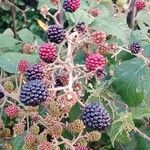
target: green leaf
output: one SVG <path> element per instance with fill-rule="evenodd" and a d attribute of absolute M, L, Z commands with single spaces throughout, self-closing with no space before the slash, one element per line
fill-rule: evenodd
<path fill-rule="evenodd" d="M 126 20 L 124 19 L 116 18 L 112 16 L 108 15 L 109 16 L 101 16 L 100 14 L 100 16 L 96 18 L 94 22 L 92 23 L 91 28 L 92 28 L 96 30 L 101 30 L 107 33 L 108 34 L 110 34 L 117 37 L 119 40 L 120 38 L 123 43 L 128 43 L 128 38 L 130 34 L 131 30 L 127 27 Z"/>
<path fill-rule="evenodd" d="M 150 94 L 150 71 L 148 67 L 144 65 L 143 61 L 139 59 L 135 58 L 124 62 L 116 68 L 112 85 L 116 93 L 120 95 L 123 100 L 130 106 L 134 107 L 137 106 L 143 102 L 147 100 L 148 101 Z"/>
<path fill-rule="evenodd" d="M 13 150 L 21 150 L 23 148 L 24 140 L 24 136 L 22 135 L 15 137 L 12 142 L 13 144 Z"/>
<path fill-rule="evenodd" d="M 0 49 L 3 48 L 9 48 L 14 46 L 18 43 L 21 42 L 11 37 L 4 34 L 0 34 Z"/>
<path fill-rule="evenodd" d="M 84 64 L 84 62 L 86 54 L 83 52 L 78 52 L 75 57 L 74 60 L 75 64 Z"/>
<path fill-rule="evenodd" d="M 121 121 L 117 121 L 113 123 L 111 127 L 111 130 L 109 134 L 111 141 L 112 145 L 114 146 L 115 141 L 118 135 L 122 132 L 123 132 L 123 122 Z"/>
<path fill-rule="evenodd" d="M 17 33 L 23 42 L 30 42 L 30 43 L 34 41 L 34 34 L 32 32 L 25 28 L 26 29 L 23 29 L 18 32 Z"/>
<path fill-rule="evenodd" d="M 7 52 L 9 53 L 5 53 L 5 54 L 0 56 L 0 67 L 5 71 L 11 73 L 16 73 L 17 71 L 17 65 L 19 61 L 19 60 L 24 59 L 28 60 L 30 63 L 36 63 L 38 58 L 38 56 L 36 55 L 32 55 L 24 54 L 13 52 Z"/>
<path fill-rule="evenodd" d="M 110 131 L 109 130 L 108 134 L 110 137 L 111 142 L 114 147 L 115 140 L 116 141 L 117 139 L 117 141 L 121 139 L 119 138 L 123 135 L 121 134 L 125 135 L 124 130 L 124 129 L 126 126 L 127 125 L 133 128 L 135 127 L 132 117 L 132 114 L 130 113 L 126 113 L 124 114 L 120 114 L 120 115 L 119 119 L 115 120 L 112 124 Z M 124 137 L 126 141 L 130 140 L 129 134 L 130 133 L 126 132 L 126 137 Z"/>
<path fill-rule="evenodd" d="M 143 119 L 145 117 L 150 118 L 150 108 L 148 107 L 138 107 L 136 108 L 132 111 L 133 120 L 134 119 Z"/>
<path fill-rule="evenodd" d="M 69 114 L 69 118 L 71 122 L 72 122 L 80 117 L 80 116 L 82 112 L 79 104 L 77 104 L 73 106 Z"/>
<path fill-rule="evenodd" d="M 86 23 L 87 24 L 91 24 L 94 20 L 95 18 L 88 14 L 87 11 L 81 10 L 77 10 L 76 12 L 72 13 L 67 12 L 65 13 L 66 15 L 67 20 L 70 20 L 75 24 L 79 23 L 77 22 L 82 22 L 82 21 Z"/>
<path fill-rule="evenodd" d="M 150 142 L 144 138 L 139 135 L 136 136 L 137 144 L 136 150 L 150 150 Z M 140 129 L 143 133 L 150 137 L 150 129 Z"/>

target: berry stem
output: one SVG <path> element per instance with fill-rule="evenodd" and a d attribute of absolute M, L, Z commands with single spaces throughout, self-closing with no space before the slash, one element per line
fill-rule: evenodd
<path fill-rule="evenodd" d="M 135 133 L 136 132 L 141 136 L 146 139 L 150 142 L 150 137 L 149 137 L 138 129 L 139 128 L 134 128 Z"/>

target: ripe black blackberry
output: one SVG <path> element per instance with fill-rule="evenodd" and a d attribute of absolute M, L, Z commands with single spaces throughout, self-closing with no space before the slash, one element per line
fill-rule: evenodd
<path fill-rule="evenodd" d="M 63 41 L 65 37 L 65 33 L 64 28 L 58 25 L 50 25 L 48 31 L 47 32 L 47 36 L 50 41 L 51 42 L 55 42 L 53 43 L 59 44 Z"/>
<path fill-rule="evenodd" d="M 104 107 L 97 103 L 92 103 L 86 106 L 82 115 L 82 119 L 84 124 L 86 124 L 84 125 L 93 129 L 101 130 L 105 130 L 110 124 L 111 121 L 110 116 L 106 109 Z"/>
<path fill-rule="evenodd" d="M 48 91 L 46 87 L 42 81 L 40 80 L 33 80 L 28 82 L 22 87 L 20 95 L 20 101 L 25 105 L 30 106 L 34 106 L 38 105 L 42 102 L 46 101 L 48 95 Z"/>
<path fill-rule="evenodd" d="M 76 26 L 77 31 L 80 33 L 85 31 L 86 30 L 86 26 L 84 22 L 78 22 L 78 24 Z"/>
<path fill-rule="evenodd" d="M 130 51 L 134 54 L 138 54 L 141 50 L 141 45 L 137 42 L 133 42 L 130 46 Z"/>
<path fill-rule="evenodd" d="M 0 91 L 0 99 L 4 98 L 4 92 Z"/>
<path fill-rule="evenodd" d="M 33 64 L 35 65 L 31 65 L 27 70 L 25 75 L 27 80 L 29 81 L 37 79 L 42 79 L 43 77 L 43 67 L 42 66 L 38 64 Z"/>

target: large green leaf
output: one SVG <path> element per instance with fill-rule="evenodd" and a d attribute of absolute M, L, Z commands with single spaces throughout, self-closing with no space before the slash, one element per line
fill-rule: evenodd
<path fill-rule="evenodd" d="M 133 119 L 144 119 L 142 118 L 146 117 L 150 118 L 150 109 L 147 105 L 147 107 L 139 107 L 135 108 L 132 112 Z"/>
<path fill-rule="evenodd" d="M 150 92 L 150 69 L 146 66 L 144 64 L 142 60 L 135 58 L 124 62 L 116 68 L 114 76 L 114 81 L 113 79 L 112 85 L 116 93 L 120 95 L 123 100 L 130 106 L 136 106 L 142 103 L 144 99 L 147 100 L 148 100 Z"/>
<path fill-rule="evenodd" d="M 126 21 L 125 19 L 116 18 L 112 16 L 108 15 L 109 16 L 103 16 L 99 15 L 101 16 L 97 17 L 97 19 L 94 19 L 96 20 L 92 23 L 91 27 L 96 30 L 101 30 L 107 33 L 108 34 L 110 34 L 117 37 L 119 40 L 120 38 L 123 43 L 128 43 L 128 39 L 130 34 L 130 30 L 127 26 Z"/>
<path fill-rule="evenodd" d="M 72 13 L 67 12 L 65 13 L 66 15 L 67 20 L 70 20 L 75 24 L 79 22 L 83 22 L 82 21 L 86 23 L 87 24 L 91 24 L 94 20 L 95 18 L 87 13 L 87 11 L 81 10 L 77 10 L 76 12 Z"/>
<path fill-rule="evenodd" d="M 11 37 L 4 34 L 0 34 L 0 49 L 3 48 L 9 48 L 14 46 L 18 43 L 21 42 Z"/>
<path fill-rule="evenodd" d="M 34 34 L 32 32 L 25 28 L 25 29 L 20 30 L 18 33 L 19 36 L 23 42 L 33 42 L 34 40 Z"/>
<path fill-rule="evenodd" d="M 38 56 L 36 55 L 31 55 L 18 53 L 14 52 L 15 53 L 11 52 L 7 52 L 9 53 L 5 53 L 4 55 L 0 56 L 0 67 L 7 72 L 12 73 L 16 73 L 17 69 L 17 65 L 19 61 L 19 60 L 24 59 L 28 60 L 30 63 L 36 63 L 38 58 Z"/>
<path fill-rule="evenodd" d="M 120 114 L 120 115 L 119 119 L 115 120 L 112 124 L 110 131 L 108 131 L 108 134 L 110 137 L 111 142 L 114 147 L 114 144 L 117 139 L 118 140 L 120 141 L 121 140 L 120 136 L 121 138 L 121 135 L 125 136 L 124 138 L 124 140 L 126 140 L 127 142 L 127 137 L 129 141 L 130 140 L 129 135 L 128 131 L 127 133 L 126 131 L 126 135 L 125 135 L 124 130 L 124 129 L 126 126 L 127 125 L 128 125 L 133 128 L 135 127 L 132 117 L 132 114 L 130 113 L 126 113 L 124 114 Z M 123 136 L 122 138 L 123 140 Z M 126 141 L 124 141 L 122 141 L 124 142 Z"/>

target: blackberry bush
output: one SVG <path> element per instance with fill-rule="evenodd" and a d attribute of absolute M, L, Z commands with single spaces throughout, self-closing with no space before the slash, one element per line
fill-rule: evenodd
<path fill-rule="evenodd" d="M 149 133 L 149 104 L 150 82 L 149 35 L 149 2 L 140 0 L 88 0 L 84 1 L 76 0 L 61 0 L 39 1 L 31 9 L 29 5 L 25 5 L 23 0 L 19 1 L 0 1 L 0 12 L 1 16 L 0 29 L 0 149 L 37 150 L 71 150 L 122 149 L 126 144 L 133 149 L 147 149 L 150 140 Z M 13 9 L 3 11 L 5 5 Z"/>

